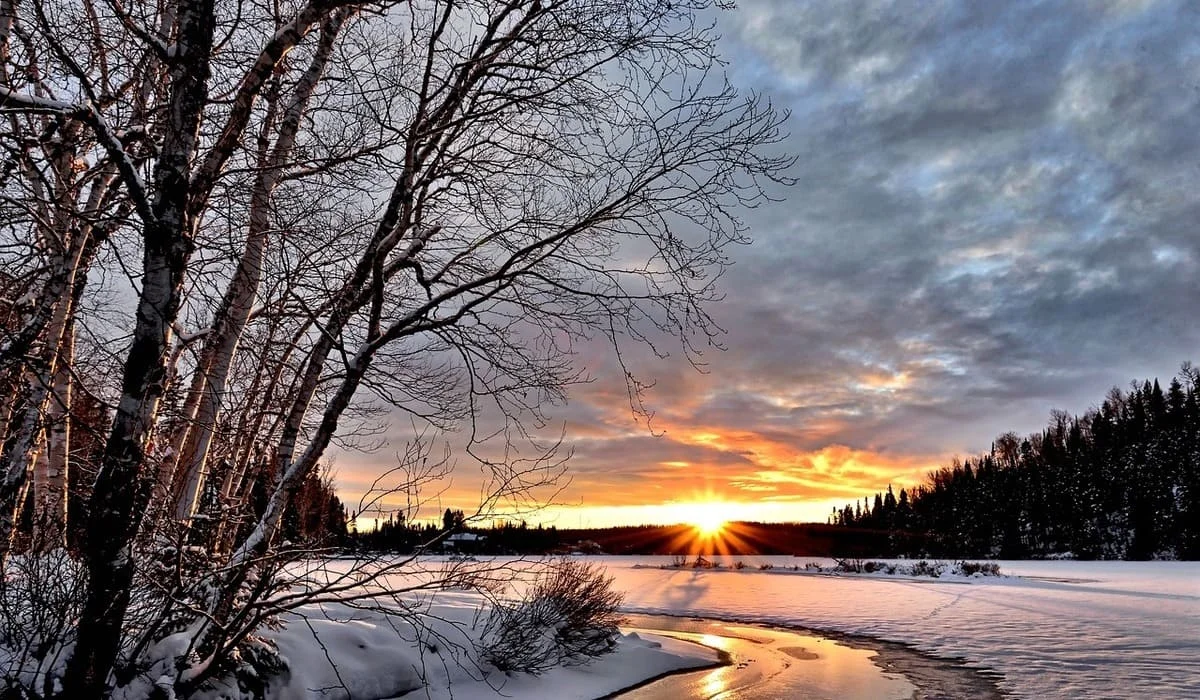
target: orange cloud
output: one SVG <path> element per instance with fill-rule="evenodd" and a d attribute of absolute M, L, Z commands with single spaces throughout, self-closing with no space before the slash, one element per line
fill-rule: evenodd
<path fill-rule="evenodd" d="M 921 392 L 925 377 L 918 361 L 890 367 L 866 363 L 856 373 L 833 378 L 823 392 L 755 376 L 721 384 L 693 372 L 670 373 L 655 390 L 661 408 L 648 426 L 634 417 L 622 382 L 600 381 L 581 387 L 564 413 L 566 443 L 575 449 L 569 471 L 570 483 L 561 491 L 547 490 L 543 497 L 554 502 L 541 512 L 525 516 L 532 522 L 551 522 L 559 518 L 610 524 L 624 517 L 629 522 L 670 522 L 680 503 L 718 502 L 751 520 L 824 520 L 831 509 L 887 488 L 913 487 L 949 458 L 945 453 L 903 453 L 862 444 L 863 427 L 908 395 Z M 436 517 L 447 507 L 473 512 L 480 499 L 480 479 L 463 468 L 452 482 L 428 487 L 436 493 L 419 517 Z M 370 479 L 362 475 L 370 469 L 368 457 L 346 455 L 339 460 L 342 492 L 347 501 L 356 501 Z"/>

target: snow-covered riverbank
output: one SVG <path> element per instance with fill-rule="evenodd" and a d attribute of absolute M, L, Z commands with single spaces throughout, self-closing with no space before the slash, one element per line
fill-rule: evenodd
<path fill-rule="evenodd" d="M 722 660 L 717 650 L 665 636 L 620 631 L 619 597 L 606 600 L 604 567 L 582 560 L 454 560 L 431 557 L 407 561 L 395 560 L 311 559 L 292 564 L 290 573 L 307 584 L 281 595 L 308 595 L 311 602 L 281 614 L 244 643 L 228 668 L 222 668 L 191 698 L 201 700 L 256 697 L 268 700 L 386 700 L 395 697 L 470 700 L 505 698 L 584 700 L 607 696 L 671 672 L 714 666 Z M 141 700 L 154 695 L 151 687 L 169 688 L 171 676 L 149 670 L 120 689 L 119 700 Z M 174 658 L 187 650 L 154 648 L 147 655 Z M 157 646 L 187 644 L 187 634 L 167 638 Z"/>
<path fill-rule="evenodd" d="M 307 698 L 369 700 L 398 697 L 439 700 L 492 700 L 500 698 L 587 700 L 608 695 L 665 673 L 713 665 L 719 660 L 715 650 L 665 637 L 632 633 L 619 636 L 615 650 L 584 665 L 555 668 L 540 676 L 501 673 L 481 666 L 471 650 L 480 597 L 465 593 L 441 593 L 430 600 L 420 629 L 375 611 L 328 604 L 301 610 L 304 616 L 288 615 L 286 627 L 270 633 L 289 669 L 272 683 L 269 697 L 287 700 Z"/>

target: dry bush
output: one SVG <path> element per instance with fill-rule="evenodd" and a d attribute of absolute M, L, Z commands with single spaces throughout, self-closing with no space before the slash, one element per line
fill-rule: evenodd
<path fill-rule="evenodd" d="M 573 665 L 612 651 L 621 617 L 617 612 L 624 596 L 612 587 L 612 580 L 598 565 L 562 559 L 540 574 L 522 599 L 513 603 L 498 603 L 485 619 L 479 654 L 482 661 L 506 673 L 515 671 L 539 674 L 559 665 Z"/>
<path fill-rule="evenodd" d="M 994 562 L 978 562 L 958 561 L 954 568 L 954 572 L 964 576 L 972 576 L 977 573 L 986 576 L 1000 576 L 1000 566 Z"/>
<path fill-rule="evenodd" d="M 845 573 L 863 573 L 865 569 L 865 562 L 861 559 L 841 559 L 835 558 L 836 565 L 832 570 L 836 572 Z M 818 570 L 823 570 L 818 564 Z"/>
<path fill-rule="evenodd" d="M 55 693 L 54 680 L 61 672 L 65 657 L 75 637 L 73 622 L 79 615 L 85 575 L 81 566 L 71 558 L 64 548 L 44 553 L 32 553 L 9 557 L 5 574 L 0 580 L 0 647 L 4 652 L 0 660 L 0 672 L 5 687 L 10 692 L 20 689 L 18 697 L 27 698 L 49 697 Z"/>
<path fill-rule="evenodd" d="M 926 576 L 934 578 L 940 577 L 945 571 L 947 567 L 944 562 L 921 560 L 911 565 L 906 573 L 907 575 L 916 576 Z"/>

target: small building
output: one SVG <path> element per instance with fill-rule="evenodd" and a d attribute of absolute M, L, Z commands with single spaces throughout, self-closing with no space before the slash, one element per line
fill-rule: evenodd
<path fill-rule="evenodd" d="M 487 539 L 485 535 L 467 532 L 451 534 L 442 541 L 441 546 L 441 551 L 451 553 L 478 553 L 484 545 Z"/>

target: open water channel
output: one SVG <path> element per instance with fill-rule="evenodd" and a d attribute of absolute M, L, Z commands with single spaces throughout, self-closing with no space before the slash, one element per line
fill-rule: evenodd
<path fill-rule="evenodd" d="M 695 642 L 719 650 L 725 663 L 711 668 L 666 676 L 644 685 L 612 696 L 624 700 L 799 700 L 803 699 L 872 700 L 898 700 L 948 698 L 1003 698 L 992 678 L 974 669 L 919 653 L 907 646 L 848 636 L 704 619 L 649 615 L 630 615 L 626 631 L 649 632 Z"/>

